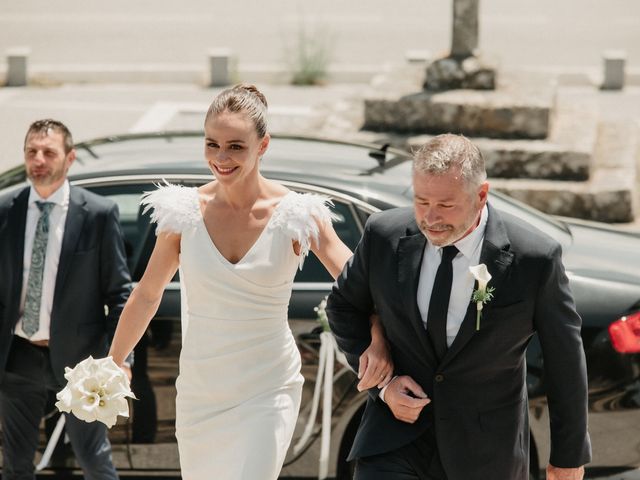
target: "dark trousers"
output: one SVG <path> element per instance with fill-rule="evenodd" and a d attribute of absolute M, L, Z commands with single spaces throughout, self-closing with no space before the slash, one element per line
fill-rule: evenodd
<path fill-rule="evenodd" d="M 48 348 L 38 347 L 19 337 L 14 337 L 3 380 L 0 386 L 0 421 L 2 428 L 3 461 L 2 480 L 34 480 L 34 458 L 39 438 L 39 426 L 43 416 L 49 393 L 61 389 L 52 371 Z M 71 415 L 66 415 L 65 427 L 78 462 L 83 470 L 85 479 L 94 480 L 114 480 L 118 478 L 111 456 L 111 447 L 108 439 L 106 426 L 100 422 L 86 423 Z"/>
<path fill-rule="evenodd" d="M 148 373 L 148 348 L 150 348 L 149 335 L 147 331 L 142 337 L 134 349 L 135 361 L 132 367 L 132 373 L 131 388 L 133 392 L 138 400 L 133 403 L 132 438 L 132 442 L 137 444 L 154 443 L 157 430 L 157 407 L 155 394 Z"/>
<path fill-rule="evenodd" d="M 354 480 L 448 480 L 441 463 L 434 434 L 430 427 L 424 434 L 410 444 L 393 451 L 382 454 L 357 459 Z"/>

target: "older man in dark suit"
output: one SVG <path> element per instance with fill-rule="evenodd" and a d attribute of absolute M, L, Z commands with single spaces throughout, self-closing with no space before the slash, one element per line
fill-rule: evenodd
<path fill-rule="evenodd" d="M 32 185 L 0 198 L 0 412 L 3 454 L 2 479 L 35 479 L 33 461 L 38 442 L 38 431 L 49 393 L 61 389 L 65 382 L 64 370 L 90 355 L 105 357 L 121 310 L 130 292 L 130 282 L 116 204 L 89 192 L 69 185 L 66 174 L 75 157 L 72 138 L 66 126 L 54 120 L 42 120 L 33 123 L 27 133 L 24 146 L 26 171 Z M 66 421 L 66 429 L 74 451 L 87 479 L 116 479 L 106 427 L 98 422 L 85 423 L 68 414 Z"/>
<path fill-rule="evenodd" d="M 580 334 L 581 320 L 577 314 L 562 263 L 560 245 L 531 226 L 486 204 L 489 190 L 481 152 L 463 136 L 441 135 L 427 142 L 415 155 L 413 173 L 414 208 L 397 209 L 371 215 L 362 239 L 329 296 L 327 308 L 331 328 L 354 369 L 361 352 L 368 346 L 369 315 L 375 308 L 385 328 L 397 375 L 382 391 L 371 393 L 350 456 L 356 459 L 356 480 L 444 479 L 453 480 L 528 480 L 529 440 L 525 350 L 536 331 L 542 345 L 551 424 L 551 455 L 547 480 L 580 480 L 591 454 L 587 425 L 587 396 L 586 367 Z M 491 277 L 486 290 L 474 277 L 469 267 L 486 266 Z"/>

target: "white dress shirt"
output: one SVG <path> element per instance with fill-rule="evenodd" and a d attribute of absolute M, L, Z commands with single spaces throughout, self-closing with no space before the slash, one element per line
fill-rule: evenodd
<path fill-rule="evenodd" d="M 458 332 L 466 314 L 474 288 L 475 280 L 469 269 L 470 266 L 478 265 L 488 216 L 488 209 L 485 205 L 482 211 L 479 224 L 470 234 L 453 244 L 458 248 L 459 252 L 452 261 L 453 275 L 451 294 L 447 316 L 447 346 L 451 346 Z M 417 302 L 425 328 L 427 328 L 427 319 L 431 294 L 434 284 L 436 274 L 442 258 L 442 247 L 437 247 L 428 242 L 424 253 L 417 292 Z"/>
<path fill-rule="evenodd" d="M 20 318 L 16 326 L 15 334 L 33 341 L 49 340 L 50 320 L 56 279 L 65 226 L 69 205 L 69 198 L 70 186 L 66 180 L 62 186 L 46 199 L 41 198 L 32 185 L 29 196 L 25 230 L 23 274 L 20 308 Z M 43 274 L 43 278 L 39 330 L 29 338 L 22 330 L 22 324 L 31 259 L 36 226 L 41 213 L 35 201 L 44 201 L 54 203 L 49 216 L 49 234 Z"/>
<path fill-rule="evenodd" d="M 447 316 L 447 346 L 451 346 L 461 326 L 467 311 L 473 291 L 475 280 L 468 267 L 479 264 L 482 245 L 488 217 L 488 209 L 486 204 L 481 213 L 480 221 L 477 227 L 468 235 L 454 244 L 460 250 L 452 262 L 453 276 L 451 294 Z M 420 275 L 417 293 L 417 302 L 425 330 L 426 330 L 429 305 L 436 274 L 442 258 L 442 247 L 437 247 L 427 242 L 420 271 Z M 388 384 L 378 393 L 383 402 Z"/>

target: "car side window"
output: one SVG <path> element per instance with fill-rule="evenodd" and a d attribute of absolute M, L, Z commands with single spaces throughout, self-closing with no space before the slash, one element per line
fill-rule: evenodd
<path fill-rule="evenodd" d="M 333 224 L 335 231 L 348 248 L 353 251 L 361 236 L 361 230 L 352 210 L 349 204 L 334 200 L 334 206 L 332 210 L 338 217 Z M 294 282 L 314 283 L 317 282 L 333 282 L 333 279 L 318 259 L 314 254 L 310 254 L 305 261 L 302 270 L 297 272 Z"/>
<path fill-rule="evenodd" d="M 368 219 L 371 214 L 370 212 L 358 207 L 356 207 L 356 211 L 361 224 L 361 225 L 365 225 Z"/>
<path fill-rule="evenodd" d="M 123 184 L 88 187 L 95 193 L 109 198 L 117 203 L 120 211 L 120 219 L 123 232 L 128 264 L 133 281 L 139 281 L 144 272 L 155 243 L 154 227 L 150 222 L 150 214 L 142 214 L 143 209 L 139 204 L 142 193 L 155 189 L 154 185 L 150 183 L 142 184 Z M 332 210 L 338 218 L 334 221 L 333 225 L 336 232 L 349 249 L 354 250 L 361 236 L 360 210 L 354 208 L 348 203 L 335 200 Z M 310 254 L 304 263 L 303 269 L 296 274 L 295 282 L 312 283 L 325 283 L 334 281 L 330 275 L 314 254 Z"/>
<path fill-rule="evenodd" d="M 111 199 L 118 205 L 119 209 L 121 226 L 123 233 L 128 265 L 133 281 L 139 281 L 144 272 L 155 243 L 155 236 L 154 227 L 150 222 L 150 213 L 142 214 L 143 208 L 140 204 L 140 199 L 143 192 L 152 190 L 156 187 L 151 184 L 119 184 L 117 185 L 89 187 L 92 192 Z"/>

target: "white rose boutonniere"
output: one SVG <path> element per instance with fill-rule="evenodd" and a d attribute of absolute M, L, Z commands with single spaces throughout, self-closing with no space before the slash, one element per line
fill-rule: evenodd
<path fill-rule="evenodd" d="M 86 422 L 100 421 L 110 428 L 115 424 L 118 416 L 129 417 L 129 411 L 127 397 L 136 398 L 130 389 L 128 377 L 115 363 L 111 357 L 96 359 L 90 356 L 72 368 L 65 368 L 66 387 L 56 395 L 57 399 L 56 406 L 61 412 L 72 413 L 78 418 Z"/>
<path fill-rule="evenodd" d="M 474 290 L 471 299 L 471 301 L 476 303 L 477 314 L 476 321 L 476 330 L 480 330 L 480 322 L 482 313 L 483 305 L 490 301 L 493 297 L 494 287 L 487 287 L 488 282 L 490 281 L 492 277 L 490 273 L 489 273 L 485 264 L 480 264 L 475 266 L 469 267 L 470 272 L 478 283 L 478 288 Z"/>

